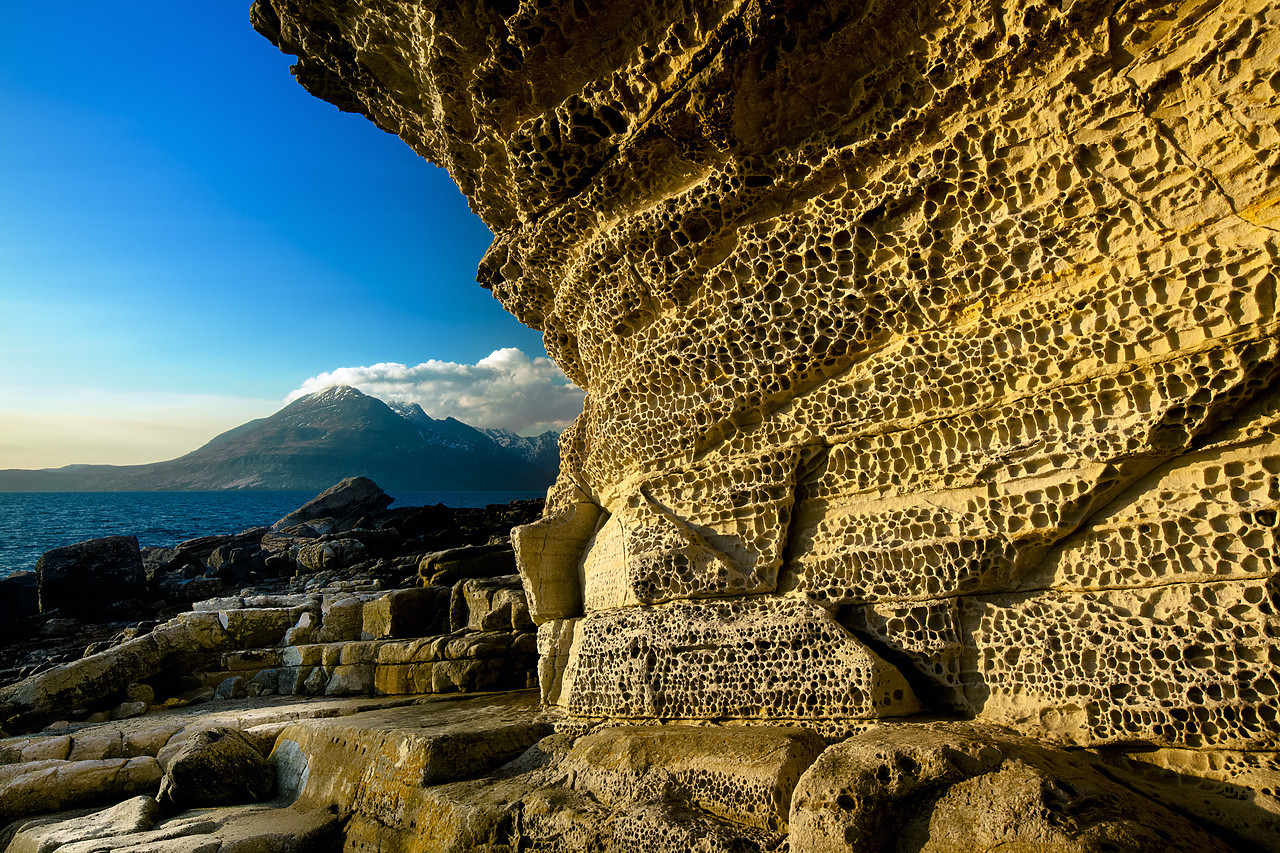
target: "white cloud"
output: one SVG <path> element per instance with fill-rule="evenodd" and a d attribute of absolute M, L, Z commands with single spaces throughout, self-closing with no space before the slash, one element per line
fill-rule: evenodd
<path fill-rule="evenodd" d="M 287 397 L 286 403 L 335 385 L 347 385 L 388 402 L 417 403 L 433 418 L 453 417 L 470 425 L 483 428 L 501 427 L 526 435 L 568 426 L 581 410 L 585 392 L 570 382 L 552 360 L 542 357 L 531 359 L 518 348 L 498 349 L 474 365 L 432 360 L 412 367 L 396 363 L 381 363 L 363 367 L 344 367 L 312 377 Z"/>

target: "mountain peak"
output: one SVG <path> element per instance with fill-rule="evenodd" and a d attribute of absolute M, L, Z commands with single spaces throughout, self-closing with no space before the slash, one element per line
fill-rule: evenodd
<path fill-rule="evenodd" d="M 335 385 L 298 399 L 319 403 L 338 402 L 367 396 L 355 388 L 347 385 Z"/>
<path fill-rule="evenodd" d="M 322 489 L 349 476 L 365 476 L 390 489 L 542 490 L 555 478 L 558 464 L 553 433 L 527 440 L 504 431 L 503 441 L 452 418 L 432 420 L 418 404 L 390 404 L 347 385 L 335 385 L 297 399 L 274 414 L 228 430 L 198 449 L 175 460 L 138 466 L 84 466 L 57 472 L 0 472 L 0 490 L 57 490 Z"/>

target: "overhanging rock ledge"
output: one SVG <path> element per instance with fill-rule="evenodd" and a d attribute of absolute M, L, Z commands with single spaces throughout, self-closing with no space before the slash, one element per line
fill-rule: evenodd
<path fill-rule="evenodd" d="M 583 414 L 562 439 L 562 470 L 543 519 L 514 536 L 539 636 L 543 696 L 580 717 L 797 719 L 839 728 L 930 707 L 1075 747 L 1142 747 L 1153 764 L 1257 791 L 1274 791 L 1280 690 L 1276 529 L 1280 498 L 1277 289 L 1280 243 L 1280 8 L 1272 2 L 866 2 L 436 2 L 256 0 L 253 25 L 298 61 L 294 74 L 311 93 L 369 118 L 448 171 L 496 236 L 478 276 L 512 314 L 543 332 L 549 354 L 588 393 Z"/>

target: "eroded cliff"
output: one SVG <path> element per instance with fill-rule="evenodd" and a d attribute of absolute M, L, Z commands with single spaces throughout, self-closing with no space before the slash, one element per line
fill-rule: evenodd
<path fill-rule="evenodd" d="M 1146 761 L 1247 787 L 1246 797 L 1272 796 L 1280 736 L 1276 513 L 1280 510 L 1280 339 L 1276 313 L 1280 229 L 1280 7 L 1267 0 L 1208 2 L 719 2 L 256 0 L 253 25 L 298 61 L 296 77 L 311 93 L 364 115 L 449 171 L 496 236 L 478 277 L 515 316 L 544 332 L 548 352 L 588 394 L 583 414 L 562 439 L 562 470 L 542 521 L 516 533 L 519 562 L 539 632 L 543 697 L 582 717 L 791 719 L 837 731 L 927 708 L 969 715 L 1067 745 L 1155 748 Z"/>

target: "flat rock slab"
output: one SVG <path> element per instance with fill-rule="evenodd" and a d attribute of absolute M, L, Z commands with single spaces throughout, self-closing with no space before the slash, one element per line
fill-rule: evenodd
<path fill-rule="evenodd" d="M 104 818 L 115 809 L 61 821 L 32 821 L 16 833 L 9 849 L 45 853 L 212 853 L 298 853 L 326 849 L 337 839 L 340 827 L 337 817 L 324 810 L 306 812 L 291 808 L 267 806 L 242 806 L 186 811 L 143 830 L 113 822 Z M 90 834 L 73 837 L 81 827 L 93 827 Z"/>
<path fill-rule="evenodd" d="M 5 853 L 47 853 L 74 842 L 108 838 L 148 831 L 153 827 L 160 815 L 160 807 L 153 797 L 142 795 L 125 801 L 113 807 L 84 816 L 46 823 L 38 821 L 18 831 L 5 849 Z"/>
<path fill-rule="evenodd" d="M 280 731 L 297 720 L 322 720 L 378 709 L 394 708 L 414 701 L 407 697 L 364 697 L 340 699 L 313 699 L 293 697 L 272 697 L 150 713 L 142 717 L 88 726 L 69 727 L 55 732 L 0 740 L 0 821 L 88 805 L 156 791 L 161 778 L 161 763 L 195 735 L 218 727 L 243 731 L 260 748 L 267 751 Z"/>
<path fill-rule="evenodd" d="M 537 691 L 423 699 L 407 707 L 362 713 L 339 719 L 300 721 L 283 729 L 273 753 L 282 791 L 298 791 L 298 808 L 312 809 L 336 806 L 343 817 L 356 813 L 393 827 L 409 821 L 424 787 L 478 776 L 517 756 L 553 730 L 550 721 L 539 708 Z"/>
<path fill-rule="evenodd" d="M 262 737 L 271 737 L 288 723 L 303 719 L 327 719 L 366 711 L 398 707 L 415 702 L 415 696 L 319 698 L 291 696 L 275 696 L 221 702 L 175 709 L 154 709 L 145 716 L 90 725 L 76 725 L 48 732 L 0 739 L 0 766 L 50 759 L 67 760 L 90 760 L 148 755 L 155 757 L 176 736 L 222 727 L 257 733 Z"/>

